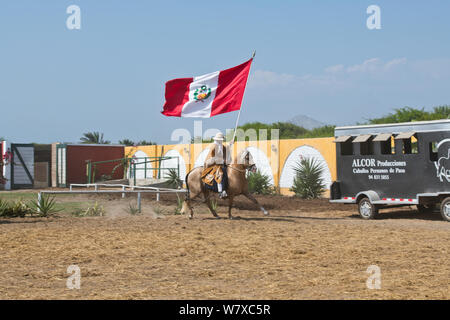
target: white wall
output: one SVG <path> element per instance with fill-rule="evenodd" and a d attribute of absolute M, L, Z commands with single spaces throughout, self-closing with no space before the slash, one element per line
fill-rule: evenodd
<path fill-rule="evenodd" d="M 324 158 L 318 150 L 310 146 L 302 146 L 293 150 L 287 159 L 282 170 L 280 180 L 280 188 L 288 188 L 292 187 L 294 178 L 296 174 L 294 167 L 296 167 L 296 163 L 300 161 L 301 157 L 308 158 L 312 158 L 316 160 L 319 164 L 323 166 L 324 170 L 322 176 L 326 186 L 326 189 L 329 189 L 332 182 L 331 173 L 327 164 Z"/>
<path fill-rule="evenodd" d="M 155 170 L 152 170 L 153 166 L 150 162 L 145 165 L 144 163 L 138 164 L 136 166 L 136 179 L 145 179 L 145 175 L 148 178 L 153 178 L 153 171 Z M 148 155 L 144 152 L 140 150 L 139 150 L 134 153 L 135 157 L 139 158 L 144 157 L 148 157 Z M 150 159 L 144 160 L 146 159 L 138 159 L 137 158 L 136 163 L 147 161 Z M 130 177 L 130 168 L 129 167 L 128 172 L 128 177 Z M 147 170 L 145 170 L 145 166 L 147 166 Z"/>
<path fill-rule="evenodd" d="M 161 163 L 161 168 L 177 168 L 178 162 L 177 163 L 177 158 L 179 159 L 179 163 L 180 173 L 179 177 L 184 181 L 186 174 L 186 167 L 184 159 L 181 155 L 177 150 L 170 150 L 164 154 L 164 157 L 173 157 L 172 159 L 164 160 Z M 169 172 L 169 170 L 162 170 L 161 175 L 161 177 L 167 177 Z"/>
<path fill-rule="evenodd" d="M 270 162 L 265 153 L 259 149 L 255 147 L 249 147 L 245 150 L 249 151 L 252 156 L 257 168 L 262 173 L 270 178 L 270 184 L 274 186 L 274 180 L 272 170 L 270 164 Z"/>
<path fill-rule="evenodd" d="M 4 186 L 5 190 L 11 190 L 11 165 L 9 164 L 3 166 L 3 177 L 7 180 L 5 185 Z M 2 141 L 3 148 L 2 149 L 4 154 L 10 147 L 11 147 L 9 142 L 5 141 Z M 3 153 L 1 156 L 3 160 Z"/>
<path fill-rule="evenodd" d="M 209 152 L 209 148 L 205 148 L 199 155 L 195 161 L 194 168 L 196 167 L 200 167 L 204 165 L 205 160 Z"/>

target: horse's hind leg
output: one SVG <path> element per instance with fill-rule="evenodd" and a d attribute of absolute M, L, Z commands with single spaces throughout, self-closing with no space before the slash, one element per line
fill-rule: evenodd
<path fill-rule="evenodd" d="M 260 208 L 260 209 L 264 214 L 265 215 L 269 215 L 269 212 L 262 206 L 258 203 L 258 201 L 250 194 L 248 193 L 243 195 L 248 198 L 250 200 L 255 204 L 257 204 Z"/>
<path fill-rule="evenodd" d="M 192 219 L 193 217 L 193 208 L 191 204 L 191 199 L 185 199 L 183 203 L 183 204 L 182 208 L 181 213 L 186 214 L 188 210 L 189 212 L 189 216 L 188 214 L 189 219 Z"/>
<path fill-rule="evenodd" d="M 195 193 L 197 194 L 191 193 L 189 196 L 188 194 L 185 200 L 184 200 L 181 212 L 182 214 L 186 214 L 189 210 L 189 213 L 188 218 L 191 219 L 193 218 L 194 210 L 193 212 L 193 207 L 191 203 L 192 199 L 196 198 L 201 193 Z"/>

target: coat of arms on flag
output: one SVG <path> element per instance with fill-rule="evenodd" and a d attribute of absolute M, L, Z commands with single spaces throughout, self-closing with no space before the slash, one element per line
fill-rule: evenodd
<path fill-rule="evenodd" d="M 240 110 L 250 68 L 253 58 L 240 65 L 228 69 L 190 78 L 182 78 L 171 80 L 166 83 L 165 97 L 166 99 L 162 113 L 167 116 L 184 117 L 193 117 L 208 118 L 220 114 Z"/>
<path fill-rule="evenodd" d="M 201 89 L 196 89 L 194 93 L 194 99 L 198 101 L 202 101 L 202 102 L 206 99 L 211 95 L 211 89 L 205 85 L 200 88 Z"/>

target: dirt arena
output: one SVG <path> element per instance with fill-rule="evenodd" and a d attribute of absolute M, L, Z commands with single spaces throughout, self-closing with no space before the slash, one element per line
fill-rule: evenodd
<path fill-rule="evenodd" d="M 257 197 L 260 201 L 272 214 L 267 218 L 244 198 L 238 198 L 234 221 L 226 219 L 227 210 L 222 202 L 217 210 L 223 219 L 214 220 L 202 203 L 197 204 L 194 219 L 189 221 L 185 215 L 174 215 L 176 200 L 166 198 L 159 203 L 144 197 L 142 215 L 130 215 L 124 210 L 131 200 L 112 197 L 101 198 L 107 214 L 103 217 L 74 217 L 63 213 L 51 218 L 28 218 L 0 219 L 0 299 L 450 299 L 450 223 L 442 221 L 439 214 L 419 214 L 415 209 L 401 208 L 382 211 L 379 220 L 365 221 L 356 216 L 356 206 L 330 205 L 326 199 L 309 201 L 277 196 Z M 68 265 L 78 265 L 81 271 L 81 289 L 66 289 Z M 381 270 L 381 289 L 369 290 L 366 286 L 369 265 L 377 265 Z M 61 197 L 59 201 L 73 201 L 74 197 Z M 86 196 L 77 196 L 77 200 L 86 200 Z"/>

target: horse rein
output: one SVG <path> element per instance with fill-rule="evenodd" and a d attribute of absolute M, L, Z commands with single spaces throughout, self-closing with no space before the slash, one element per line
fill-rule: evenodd
<path fill-rule="evenodd" d="M 232 169 L 242 173 L 246 173 L 247 170 L 254 166 L 256 165 L 254 165 L 250 166 L 250 167 L 243 170 L 233 167 L 231 166 L 233 165 L 225 165 L 228 167 Z"/>

